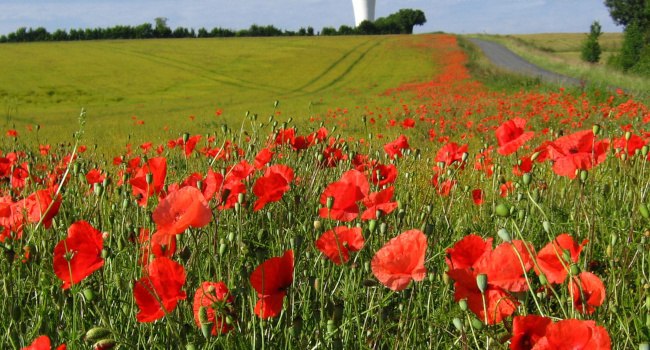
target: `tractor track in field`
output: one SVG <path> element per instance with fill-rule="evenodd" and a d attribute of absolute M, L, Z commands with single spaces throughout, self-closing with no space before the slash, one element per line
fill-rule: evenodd
<path fill-rule="evenodd" d="M 486 57 L 490 60 L 492 64 L 499 68 L 513 73 L 540 79 L 542 81 L 561 85 L 562 86 L 584 86 L 586 81 L 552 72 L 542 68 L 527 61 L 504 46 L 500 44 L 490 41 L 474 38 L 469 38 L 469 40 L 480 48 Z"/>

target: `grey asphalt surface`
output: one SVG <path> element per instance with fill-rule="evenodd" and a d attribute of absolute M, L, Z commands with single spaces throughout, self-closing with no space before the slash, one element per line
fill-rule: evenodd
<path fill-rule="evenodd" d="M 538 78 L 543 81 L 558 84 L 562 86 L 580 86 L 586 83 L 578 79 L 555 73 L 541 68 L 525 60 L 511 51 L 503 45 L 489 41 L 473 38 L 468 39 L 478 46 L 492 63 L 499 68 L 517 74 Z"/>

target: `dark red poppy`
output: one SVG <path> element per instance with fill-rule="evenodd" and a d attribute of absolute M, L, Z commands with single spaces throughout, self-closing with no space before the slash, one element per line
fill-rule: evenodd
<path fill-rule="evenodd" d="M 198 327 L 202 326 L 199 313 L 200 307 L 205 307 L 207 312 L 207 321 L 212 324 L 210 333 L 214 336 L 227 333 L 233 329 L 233 326 L 227 323 L 227 317 L 232 316 L 234 299 L 230 293 L 225 283 L 221 282 L 203 282 L 197 289 L 194 295 L 193 302 L 194 321 Z"/>
<path fill-rule="evenodd" d="M 63 281 L 62 289 L 68 289 L 72 285 L 80 282 L 86 277 L 103 266 L 104 262 L 101 256 L 101 252 L 103 248 L 103 240 L 102 233 L 98 230 L 94 228 L 86 221 L 77 221 L 70 226 L 67 232 L 67 238 L 59 242 L 55 247 L 53 257 L 53 269 L 58 278 Z"/>
<path fill-rule="evenodd" d="M 193 187 L 184 187 L 177 191 L 170 194 L 162 200 L 154 211 L 152 216 L 158 230 L 171 235 L 182 233 L 189 227 L 198 228 L 205 226 L 210 223 L 212 217 L 212 213 L 202 193 L 197 189 Z"/>
<path fill-rule="evenodd" d="M 176 308 L 178 301 L 186 299 L 186 293 L 182 289 L 186 279 L 186 273 L 183 266 L 173 261 L 166 257 L 158 257 L 149 263 L 146 267 L 144 276 L 135 282 L 133 292 L 136 303 L 138 305 L 139 311 L 136 317 L 139 322 L 152 322 L 161 318 Z"/>
<path fill-rule="evenodd" d="M 357 202 L 365 198 L 369 191 L 369 184 L 364 174 L 354 169 L 352 169 L 343 174 L 340 180 L 329 185 L 321 195 L 320 202 L 324 207 L 320 209 L 319 213 L 320 217 L 343 221 L 352 221 L 359 215 L 359 208 Z M 327 208 L 327 202 L 328 198 L 333 198 L 333 204 L 331 208 Z"/>
<path fill-rule="evenodd" d="M 508 155 L 515 152 L 528 141 L 533 138 L 535 132 L 529 131 L 525 131 L 525 127 L 527 120 L 520 118 L 515 118 L 505 122 L 496 129 L 495 133 L 499 147 L 496 151 L 502 155 Z"/>
<path fill-rule="evenodd" d="M 545 336 L 547 326 L 553 322 L 550 318 L 534 315 L 528 315 L 526 316 L 515 316 L 513 320 L 512 331 L 512 337 L 510 341 L 510 350 L 531 350 L 536 343 L 543 337 Z"/>
<path fill-rule="evenodd" d="M 555 239 L 540 250 L 537 255 L 537 264 L 535 267 L 537 273 L 543 272 L 548 282 L 552 284 L 562 284 L 566 278 L 570 264 L 578 261 L 580 253 L 583 247 L 588 241 L 586 240 L 579 244 L 575 242 L 569 234 L 564 233 L 559 235 Z M 569 253 L 570 261 L 566 261 L 564 253 L 566 251 Z"/>
<path fill-rule="evenodd" d="M 339 226 L 327 231 L 315 242 L 316 248 L 320 251 L 332 261 L 338 265 L 345 263 L 349 260 L 349 251 L 359 251 L 363 246 L 365 242 L 362 233 L 362 229 L 358 227 L 349 228 L 345 226 Z"/>
<path fill-rule="evenodd" d="M 427 271 L 424 265 L 425 256 L 427 247 L 427 238 L 420 230 L 409 230 L 392 239 L 376 252 L 371 262 L 372 271 L 375 277 L 384 285 L 394 291 L 400 291 L 406 288 L 411 281 L 420 281 L 424 279 Z"/>
<path fill-rule="evenodd" d="M 290 188 L 289 184 L 293 181 L 294 174 L 293 169 L 285 165 L 274 165 L 267 168 L 263 176 L 257 179 L 253 187 L 253 192 L 258 198 L 254 205 L 254 211 L 257 211 L 263 208 L 267 203 L 279 201 Z"/>
<path fill-rule="evenodd" d="M 604 327 L 596 325 L 595 321 L 587 320 L 568 319 L 549 324 L 546 328 L 545 336 L 538 340 L 533 349 L 536 350 L 561 350 L 578 349 L 601 350 L 607 350 L 611 349 L 611 341 L 608 332 Z"/>
<path fill-rule="evenodd" d="M 268 259 L 257 267 L 252 273 L 250 277 L 251 284 L 256 291 L 259 299 L 254 310 L 256 315 L 263 318 L 275 317 L 279 315 L 282 309 L 282 305 L 287 289 L 293 282 L 294 258 L 292 250 L 287 250 L 282 257 L 275 257 Z"/>
<path fill-rule="evenodd" d="M 601 306 L 604 302 L 606 295 L 605 287 L 601 279 L 593 273 L 585 271 L 572 278 L 569 284 L 569 293 L 573 299 L 574 307 L 579 311 L 588 314 L 594 313 L 596 307 Z"/>
<path fill-rule="evenodd" d="M 361 216 L 361 220 L 372 220 L 377 219 L 377 213 L 378 211 L 385 215 L 389 214 L 393 211 L 398 207 L 398 202 L 391 202 L 394 194 L 394 188 L 392 186 L 378 192 L 370 193 L 367 197 L 363 199 L 363 204 L 367 209 L 363 212 Z"/>
<path fill-rule="evenodd" d="M 484 194 L 482 189 L 474 189 L 472 192 L 472 199 L 475 205 L 482 205 L 484 202 Z"/>
<path fill-rule="evenodd" d="M 397 139 L 391 142 L 384 145 L 384 150 L 389 157 L 389 158 L 393 159 L 398 158 L 403 156 L 402 151 L 410 148 L 408 141 L 405 135 L 400 135 Z"/>

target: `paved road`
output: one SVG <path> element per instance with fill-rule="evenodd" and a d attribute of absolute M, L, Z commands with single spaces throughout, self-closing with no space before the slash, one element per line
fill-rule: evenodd
<path fill-rule="evenodd" d="M 495 66 L 508 71 L 519 74 L 534 77 L 538 77 L 542 80 L 547 82 L 560 84 L 562 86 L 581 86 L 585 83 L 578 79 L 562 75 L 543 69 L 525 60 L 511 51 L 503 45 L 489 41 L 473 38 L 468 39 L 481 48 L 486 56 Z"/>

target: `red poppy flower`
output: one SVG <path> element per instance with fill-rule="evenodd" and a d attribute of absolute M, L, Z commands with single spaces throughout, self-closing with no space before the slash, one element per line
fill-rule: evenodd
<path fill-rule="evenodd" d="M 613 140 L 613 148 L 619 150 L 617 154 L 619 157 L 623 154 L 627 154 L 627 156 L 633 156 L 637 150 L 639 150 L 648 143 L 641 137 L 635 134 L 631 134 L 630 138 L 626 140 L 625 136 L 618 138 Z"/>
<path fill-rule="evenodd" d="M 106 175 L 101 172 L 101 170 L 97 169 L 94 168 L 87 172 L 86 177 L 85 175 L 88 185 L 92 185 L 96 183 L 101 183 L 105 178 L 106 180 Z"/>
<path fill-rule="evenodd" d="M 394 187 L 389 187 L 385 189 L 374 193 L 370 193 L 367 197 L 363 199 L 363 203 L 367 209 L 362 213 L 361 220 L 372 220 L 377 219 L 377 212 L 380 211 L 385 215 L 389 214 L 397 208 L 398 206 L 397 202 L 391 202 L 394 192 Z"/>
<path fill-rule="evenodd" d="M 194 319 L 197 326 L 202 327 L 199 313 L 199 309 L 206 306 L 207 316 L 207 321 L 212 324 L 211 333 L 214 336 L 227 333 L 234 328 L 226 322 L 226 317 L 231 315 L 234 299 L 224 282 L 203 282 L 197 289 L 194 295 L 193 302 Z"/>
<path fill-rule="evenodd" d="M 603 304 L 606 296 L 605 286 L 599 277 L 590 272 L 582 272 L 577 276 L 572 278 L 569 284 L 569 292 L 573 300 L 574 305 L 576 309 L 583 313 L 590 314 L 594 312 L 595 308 Z"/>
<path fill-rule="evenodd" d="M 549 324 L 546 328 L 545 336 L 538 340 L 533 349 L 536 350 L 563 350 L 578 349 L 601 350 L 607 350 L 611 349 L 611 341 L 607 330 L 601 326 L 597 326 L 595 322 L 590 320 L 584 320 L 569 319 Z"/>
<path fill-rule="evenodd" d="M 375 254 L 371 262 L 372 271 L 375 277 L 384 285 L 394 291 L 400 291 L 406 288 L 409 284 L 411 280 L 420 281 L 425 277 L 427 271 L 424 265 L 425 254 L 427 247 L 427 238 L 420 230 L 409 230 L 392 239 L 380 249 Z"/>
<path fill-rule="evenodd" d="M 211 211 L 201 192 L 197 189 L 193 187 L 184 187 L 177 191 L 170 194 L 161 201 L 153 213 L 153 220 L 156 224 L 158 230 L 171 235 L 182 233 L 189 227 L 199 228 L 205 226 L 210 223 L 212 216 Z"/>
<path fill-rule="evenodd" d="M 42 222 L 43 226 L 48 229 L 52 226 L 52 220 L 58 212 L 61 205 L 62 198 L 60 194 L 54 199 L 52 196 L 54 189 L 47 189 L 45 190 L 39 190 L 33 193 L 22 201 L 16 203 L 18 209 L 26 213 L 28 221 L 34 223 Z"/>
<path fill-rule="evenodd" d="M 514 240 L 510 243 L 502 243 L 493 250 L 491 248 L 491 239 L 484 240 L 476 235 L 469 235 L 447 250 L 447 264 L 450 269 L 447 273 L 454 281 L 455 292 L 454 296 L 456 301 L 466 299 L 470 310 L 489 324 L 496 324 L 514 312 L 518 303 L 515 298 L 511 296 L 508 292 L 521 292 L 529 289 L 523 274 L 532 267 L 532 260 L 528 252 L 532 247 L 525 248 L 523 241 Z M 487 285 L 483 294 L 478 287 L 476 278 L 480 273 L 487 276 Z"/>
<path fill-rule="evenodd" d="M 151 195 L 161 193 L 164 185 L 167 171 L 167 163 L 166 158 L 162 157 L 149 159 L 145 165 L 137 171 L 134 177 L 129 182 L 132 187 L 132 194 L 137 197 L 139 205 L 146 206 L 148 199 Z M 148 174 L 153 177 L 151 183 L 148 184 L 146 180 Z"/>
<path fill-rule="evenodd" d="M 436 155 L 435 161 L 444 163 L 446 166 L 450 166 L 451 164 L 455 163 L 462 164 L 463 154 L 468 152 L 468 146 L 467 144 L 460 146 L 453 142 L 449 142 L 438 151 Z"/>
<path fill-rule="evenodd" d="M 373 169 L 371 179 L 373 183 L 379 187 L 394 183 L 397 177 L 398 172 L 396 166 L 392 164 L 385 165 L 383 164 L 377 164 Z"/>
<path fill-rule="evenodd" d="M 401 134 L 397 139 L 391 142 L 384 145 L 384 150 L 389 157 L 389 158 L 393 159 L 397 158 L 402 157 L 402 150 L 408 149 L 410 148 L 407 137 Z"/>
<path fill-rule="evenodd" d="M 292 250 L 287 250 L 282 257 L 275 257 L 268 259 L 257 267 L 252 273 L 250 277 L 251 284 L 258 294 L 259 299 L 255 307 L 255 314 L 262 318 L 277 317 L 282 309 L 282 305 L 287 288 L 293 283 L 294 258 Z"/>
<path fill-rule="evenodd" d="M 270 162 L 274 154 L 269 148 L 264 148 L 257 154 L 254 160 L 254 165 L 255 169 L 260 170 Z"/>
<path fill-rule="evenodd" d="M 530 173 L 532 171 L 532 167 L 533 163 L 530 156 L 525 156 L 520 159 L 517 165 L 513 166 L 513 174 L 516 176 L 521 176 L 526 173 Z"/>
<path fill-rule="evenodd" d="M 50 338 L 46 335 L 42 335 L 38 337 L 28 346 L 22 348 L 22 350 L 51 350 L 51 343 Z M 61 344 L 55 349 L 58 350 L 66 350 L 67 347 L 66 344 Z"/>
<path fill-rule="evenodd" d="M 358 216 L 359 210 L 357 202 L 365 198 L 369 191 L 369 184 L 363 173 L 359 172 L 358 170 L 352 169 L 343 174 L 340 180 L 329 185 L 321 195 L 320 202 L 324 207 L 320 209 L 319 213 L 320 217 L 343 221 L 352 221 Z M 326 207 L 328 198 L 333 198 L 333 205 L 331 209 Z"/>
<path fill-rule="evenodd" d="M 526 316 L 515 316 L 513 320 L 512 331 L 512 337 L 509 345 L 510 350 L 531 350 L 536 343 L 543 337 L 545 336 L 547 326 L 553 322 L 550 318 L 534 315 L 528 315 Z"/>
<path fill-rule="evenodd" d="M 503 197 L 507 197 L 508 195 L 509 194 L 514 192 L 515 191 L 514 184 L 511 182 L 513 181 L 507 181 L 507 182 L 500 185 L 500 196 Z"/>
<path fill-rule="evenodd" d="M 148 264 L 146 268 L 145 275 L 135 283 L 133 291 L 134 297 L 140 311 L 138 313 L 136 317 L 139 322 L 152 322 L 163 317 L 168 313 L 174 310 L 177 305 L 178 301 L 186 299 L 186 294 L 182 289 L 186 279 L 186 273 L 183 266 L 173 261 L 166 257 L 158 257 Z"/>
<path fill-rule="evenodd" d="M 524 144 L 528 141 L 533 138 L 534 134 L 532 131 L 526 132 L 525 127 L 527 120 L 520 118 L 515 118 L 505 122 L 497 128 L 495 133 L 499 147 L 496 151 L 502 155 L 508 155 L 515 152 Z"/>
<path fill-rule="evenodd" d="M 171 258 L 176 251 L 176 235 L 171 235 L 161 231 L 157 231 L 151 235 L 148 229 L 140 229 L 139 241 L 141 245 L 141 249 L 142 255 L 141 262 L 143 266 L 149 264 L 150 255 L 157 257 L 165 256 L 166 257 Z"/>
<path fill-rule="evenodd" d="M 72 224 L 69 228 L 67 238 L 61 241 L 56 245 L 54 250 L 53 265 L 54 271 L 58 278 L 63 281 L 62 289 L 68 289 L 72 285 L 78 283 L 95 271 L 102 267 L 104 262 L 101 256 L 101 252 L 103 248 L 103 240 L 102 233 L 98 230 L 94 228 L 86 221 L 79 221 Z"/>
<path fill-rule="evenodd" d="M 559 284 L 564 282 L 568 273 L 569 265 L 578 261 L 579 255 L 583 247 L 588 241 L 584 241 L 579 246 L 568 233 L 558 235 L 555 239 L 540 250 L 537 255 L 537 262 L 536 271 L 539 275 L 540 271 L 544 273 L 548 282 L 552 284 Z M 564 253 L 565 249 L 570 254 L 570 261 L 565 260 Z M 539 271 L 537 268 L 539 265 Z"/>
<path fill-rule="evenodd" d="M 401 125 L 405 129 L 413 128 L 415 125 L 415 120 L 411 118 L 408 118 L 404 119 Z"/>
<path fill-rule="evenodd" d="M 331 230 L 326 231 L 315 243 L 316 247 L 320 251 L 337 265 L 345 263 L 349 260 L 349 251 L 359 251 L 363 246 L 365 242 L 362 233 L 362 229 L 358 227 L 349 228 L 345 226 L 339 226 Z"/>
<path fill-rule="evenodd" d="M 258 198 L 254 205 L 254 211 L 257 211 L 263 208 L 267 203 L 279 201 L 290 188 L 289 185 L 293 179 L 294 175 L 293 169 L 284 165 L 274 165 L 266 169 L 266 170 L 262 177 L 258 178 L 253 187 L 253 192 Z"/>
<path fill-rule="evenodd" d="M 180 140 L 183 145 L 183 149 L 185 157 L 189 157 L 195 148 L 197 143 L 201 139 L 201 135 L 194 135 L 196 136 L 189 137 L 185 143 L 184 141 L 184 144 L 182 139 Z"/>
<path fill-rule="evenodd" d="M 561 137 L 554 141 L 547 147 L 550 156 L 554 162 L 553 167 L 553 171 L 560 176 L 567 176 L 572 179 L 577 176 L 576 170 L 588 170 L 601 163 L 606 159 L 609 146 L 609 140 L 596 141 L 592 130 L 583 130 L 570 135 Z"/>
<path fill-rule="evenodd" d="M 474 204 L 479 205 L 483 204 L 484 202 L 484 194 L 482 189 L 474 189 L 472 192 L 472 197 Z"/>

